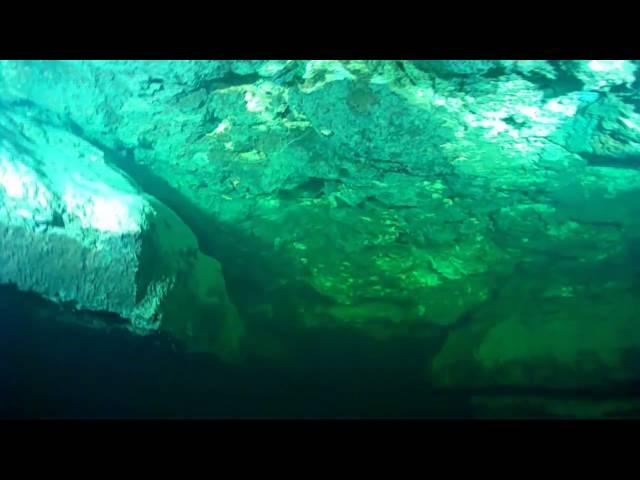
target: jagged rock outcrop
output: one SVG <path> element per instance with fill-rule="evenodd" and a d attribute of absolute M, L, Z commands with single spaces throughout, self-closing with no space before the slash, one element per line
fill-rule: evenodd
<path fill-rule="evenodd" d="M 73 304 L 74 308 L 114 313 L 127 320 L 130 330 L 143 334 L 164 331 L 182 341 L 190 350 L 214 352 L 228 357 L 239 352 L 243 326 L 237 311 L 227 296 L 219 263 L 200 252 L 196 238 L 186 225 L 166 206 L 142 192 L 125 175 L 106 164 L 101 151 L 60 127 L 37 118 L 37 110 L 26 108 L 22 113 L 0 110 L 0 283 L 10 283 L 25 291 L 32 291 L 56 302 Z"/>

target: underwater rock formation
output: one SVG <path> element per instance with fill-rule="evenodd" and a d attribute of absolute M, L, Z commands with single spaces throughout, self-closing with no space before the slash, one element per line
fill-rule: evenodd
<path fill-rule="evenodd" d="M 637 61 L 289 61 L 150 61 L 0 62 L 0 98 L 8 109 L 29 102 L 73 125 L 85 138 L 102 143 L 164 181 L 194 207 L 216 219 L 218 236 L 234 233 L 216 254 L 228 273 L 258 285 L 250 306 L 262 312 L 284 312 L 303 325 L 341 324 L 383 337 L 401 334 L 424 335 L 445 331 L 447 338 L 428 371 L 442 384 L 520 384 L 530 373 L 539 384 L 567 385 L 570 378 L 601 383 L 614 370 L 621 380 L 634 375 L 631 366 L 640 342 L 633 332 L 632 310 L 640 310 L 638 274 L 624 267 L 640 231 L 640 123 Z M 269 271 L 259 265 L 265 257 L 273 263 Z M 607 320 L 607 311 L 622 309 Z"/>
<path fill-rule="evenodd" d="M 142 192 L 123 174 L 105 163 L 102 151 L 54 124 L 55 118 L 39 118 L 37 109 L 26 108 L 21 112 L 0 110 L 0 283 L 14 284 L 23 291 L 33 291 L 55 302 L 73 305 L 77 309 L 112 312 L 129 321 L 128 329 L 141 334 L 163 331 L 182 341 L 188 349 L 229 356 L 237 352 L 243 328 L 239 315 L 227 296 L 220 266 L 215 260 L 202 254 L 193 233 L 169 208 Z"/>
<path fill-rule="evenodd" d="M 595 268 L 559 260 L 524 267 L 517 272 L 518 277 L 511 278 L 493 299 L 471 313 L 465 323 L 453 329 L 431 365 L 431 373 L 440 385 L 451 387 L 480 388 L 512 386 L 531 392 L 541 388 L 580 390 L 616 389 L 638 380 L 637 368 L 640 350 L 640 330 L 637 324 L 638 295 L 633 286 L 633 271 L 623 265 L 627 258 L 621 255 L 608 260 Z"/>

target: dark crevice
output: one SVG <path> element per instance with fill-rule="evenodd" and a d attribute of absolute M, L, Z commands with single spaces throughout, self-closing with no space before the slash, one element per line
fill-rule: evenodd
<path fill-rule="evenodd" d="M 575 217 L 570 217 L 570 220 L 576 223 L 582 224 L 583 225 L 587 225 L 595 227 L 600 227 L 613 228 L 617 230 L 623 230 L 624 225 L 618 221 L 610 221 L 604 220 L 600 221 L 594 220 L 586 220 Z"/>
<path fill-rule="evenodd" d="M 574 92 L 583 90 L 585 86 L 584 82 L 577 78 L 573 73 L 563 66 L 555 63 L 556 78 L 549 78 L 548 76 L 536 71 L 528 72 L 518 72 L 520 76 L 533 83 L 539 86 L 542 90 L 546 99 L 555 98 Z"/>
<path fill-rule="evenodd" d="M 589 153 L 580 153 L 581 157 L 585 159 L 588 166 L 598 167 L 602 167 L 637 170 L 640 169 L 640 156 L 629 156 L 613 157 L 600 155 Z"/>
<path fill-rule="evenodd" d="M 229 72 L 221 78 L 211 79 L 205 80 L 200 83 L 199 88 L 203 88 L 209 92 L 209 93 L 216 90 L 237 86 L 252 84 L 256 82 L 261 78 L 259 74 L 255 73 L 242 75 L 234 72 Z"/>
<path fill-rule="evenodd" d="M 325 188 L 328 182 L 326 179 L 315 177 L 310 177 L 304 182 L 290 189 L 282 189 L 278 191 L 278 195 L 282 200 L 301 198 L 321 198 L 325 193 Z"/>

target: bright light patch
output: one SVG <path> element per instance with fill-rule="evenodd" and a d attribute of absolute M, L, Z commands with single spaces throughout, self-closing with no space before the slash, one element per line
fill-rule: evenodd
<path fill-rule="evenodd" d="M 529 153 L 531 150 L 530 146 L 526 143 L 520 143 L 515 143 L 514 146 L 515 149 L 523 153 Z"/>
<path fill-rule="evenodd" d="M 48 204 L 51 196 L 44 186 L 37 181 L 35 175 L 26 167 L 20 163 L 13 163 L 2 157 L 0 160 L 0 185 L 5 191 L 8 197 L 22 200 L 31 206 L 45 208 Z"/>
<path fill-rule="evenodd" d="M 220 134 L 230 128 L 230 123 L 225 119 L 218 125 L 214 131 L 214 134 Z"/>
<path fill-rule="evenodd" d="M 524 106 L 519 108 L 519 111 L 524 115 L 532 119 L 537 120 L 539 119 L 540 110 L 538 107 L 534 106 Z"/>
<path fill-rule="evenodd" d="M 576 104 L 562 103 L 554 99 L 550 101 L 545 105 L 545 109 L 555 113 L 560 113 L 570 117 L 575 115 L 577 108 Z"/>
<path fill-rule="evenodd" d="M 25 194 L 23 177 L 14 169 L 13 165 L 4 158 L 2 158 L 2 162 L 0 164 L 0 184 L 4 189 L 9 197 L 22 198 Z"/>
<path fill-rule="evenodd" d="M 623 69 L 624 64 L 625 60 L 593 60 L 589 62 L 588 66 L 592 71 L 599 72 L 604 72 L 614 70 L 619 70 Z"/>
<path fill-rule="evenodd" d="M 113 200 L 102 198 L 96 198 L 93 205 L 93 220 L 92 224 L 94 228 L 104 231 L 110 231 L 115 232 L 127 227 L 129 222 L 127 207 L 117 200 Z"/>
<path fill-rule="evenodd" d="M 29 210 L 22 208 L 20 208 L 16 210 L 16 214 L 21 217 L 28 219 L 32 219 L 33 218 L 33 214 Z"/>
<path fill-rule="evenodd" d="M 246 107 L 248 111 L 253 112 L 260 112 L 264 110 L 264 105 L 261 105 L 260 98 L 256 96 L 251 92 L 246 92 L 244 99 L 246 103 Z"/>
<path fill-rule="evenodd" d="M 102 184 L 97 184 L 90 188 L 84 186 L 80 188 L 71 184 L 67 184 L 63 197 L 68 212 L 77 217 L 83 228 L 91 228 L 102 231 L 113 232 L 119 232 L 136 231 L 140 228 L 136 220 L 140 214 L 140 199 L 131 195 L 124 195 L 115 191 L 109 191 L 108 187 Z M 100 191 L 100 196 L 96 193 Z"/>
<path fill-rule="evenodd" d="M 269 61 L 263 66 L 258 70 L 261 75 L 268 76 L 272 75 L 280 71 L 285 68 L 288 62 L 286 61 Z"/>
<path fill-rule="evenodd" d="M 307 63 L 303 77 L 305 79 L 312 79 L 321 72 L 324 72 L 327 80 L 332 81 L 338 81 L 347 79 L 352 80 L 355 78 L 342 64 L 340 61 L 330 60 L 312 60 Z"/>
<path fill-rule="evenodd" d="M 629 128 L 640 131 L 640 127 L 630 120 L 625 118 L 620 118 L 621 122 L 626 126 Z"/>
<path fill-rule="evenodd" d="M 501 111 L 496 111 L 494 112 L 490 111 L 484 112 L 484 116 L 485 116 L 490 119 L 495 120 L 504 118 L 508 116 L 508 113 L 504 110 L 499 110 Z"/>
<path fill-rule="evenodd" d="M 500 120 L 496 120 L 489 122 L 482 122 L 481 126 L 488 127 L 492 127 L 492 130 L 485 135 L 489 137 L 498 135 L 498 134 L 510 129 L 510 127 L 504 122 Z"/>

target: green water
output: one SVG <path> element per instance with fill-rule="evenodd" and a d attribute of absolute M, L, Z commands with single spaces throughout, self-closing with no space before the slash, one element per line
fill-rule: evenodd
<path fill-rule="evenodd" d="M 624 418 L 640 416 L 640 123 L 637 61 L 245 61 L 0 62 L 0 262 L 0 385 L 0 416 L 8 418 L 74 417 L 235 418 Z M 127 331 L 130 320 L 112 312 L 75 310 L 73 294 L 119 309 L 118 298 L 104 283 L 152 282 L 175 271 L 180 295 L 170 300 L 157 332 Z M 112 222 L 123 191 L 155 199 L 171 210 L 152 247 L 144 241 L 139 259 L 126 241 L 136 237 Z M 55 292 L 54 278 L 68 281 L 61 269 L 78 267 L 43 255 L 25 268 L 16 257 L 38 251 L 30 234 L 52 242 L 65 239 L 70 259 L 79 248 L 83 263 L 77 278 Z M 90 215 L 73 209 L 94 168 L 104 185 L 89 191 L 95 196 L 112 187 L 109 207 Z M 26 202 L 39 194 L 27 172 L 61 198 L 52 220 L 33 219 L 48 201 Z M 82 228 L 116 241 L 103 244 L 79 235 L 75 215 L 88 215 L 94 226 Z M 145 274 L 104 276 L 104 261 L 117 267 L 130 261 Z M 49 302 L 36 293 L 50 290 L 69 301 Z M 179 232 L 194 235 L 182 253 Z M 214 309 L 202 295 L 220 302 Z"/>

